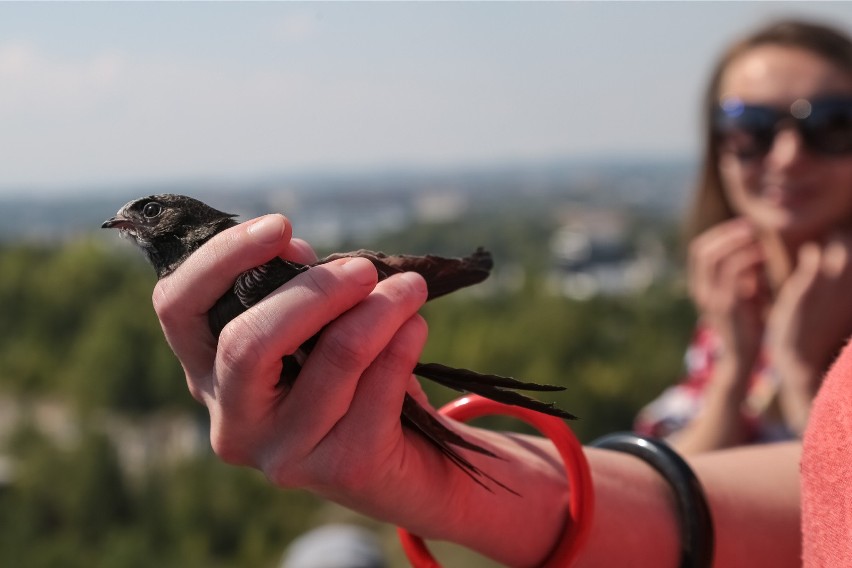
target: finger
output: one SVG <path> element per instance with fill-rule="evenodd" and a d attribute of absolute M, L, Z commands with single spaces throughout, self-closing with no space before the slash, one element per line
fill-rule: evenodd
<path fill-rule="evenodd" d="M 167 316 L 173 313 L 183 316 L 188 315 L 206 314 L 209 309 L 233 284 L 239 274 L 287 252 L 291 233 L 291 225 L 282 215 L 268 215 L 228 229 L 216 235 L 193 254 L 170 276 L 158 283 L 159 292 L 155 306 Z"/>
<path fill-rule="evenodd" d="M 276 291 L 226 325 L 219 338 L 214 387 L 217 407 L 226 414 L 225 420 L 241 420 L 256 413 L 264 413 L 278 403 L 280 393 L 278 387 L 282 356 L 294 353 L 300 345 L 319 332 L 322 328 L 361 301 L 373 290 L 378 278 L 375 268 L 368 260 L 357 258 L 346 258 L 335 262 L 312 268 L 294 278 Z"/>
<path fill-rule="evenodd" d="M 810 242 L 800 247 L 798 254 L 798 262 L 793 276 L 798 277 L 803 274 L 808 280 L 812 279 L 819 272 L 822 261 L 823 254 L 819 247 L 816 243 Z"/>
<path fill-rule="evenodd" d="M 694 298 L 700 303 L 717 289 L 721 266 L 737 251 L 749 247 L 754 247 L 756 243 L 753 230 L 749 224 L 739 219 L 735 219 L 712 228 L 693 240 L 690 246 L 687 265 L 689 278 L 690 290 Z"/>
<path fill-rule="evenodd" d="M 710 254 L 716 251 L 715 256 L 724 255 L 726 249 L 736 248 L 743 244 L 755 241 L 755 230 L 749 222 L 742 218 L 737 218 L 717 224 L 693 239 L 690 245 L 690 252 L 700 251 L 701 255 Z"/>
<path fill-rule="evenodd" d="M 762 250 L 758 245 L 750 245 L 729 252 L 727 256 L 716 263 L 713 269 L 714 274 L 707 277 L 703 285 L 702 295 L 696 298 L 704 308 L 725 310 L 730 308 L 739 300 L 754 298 L 763 288 L 763 277 L 761 269 L 764 258 Z"/>
<path fill-rule="evenodd" d="M 287 253 L 291 231 L 290 223 L 281 215 L 269 215 L 233 227 L 215 236 L 187 259 L 173 274 L 159 281 L 155 287 L 152 300 L 167 340 L 181 361 L 187 373 L 195 375 L 209 372 L 213 361 L 212 354 L 215 348 L 215 341 L 209 331 L 206 313 L 231 286 L 241 272 L 259 265 L 278 255 Z"/>
<path fill-rule="evenodd" d="M 723 285 L 726 282 L 730 282 L 738 299 L 749 299 L 755 297 L 763 287 L 762 272 L 758 270 L 763 264 L 763 252 L 757 245 L 743 249 L 731 254 L 721 267 L 719 284 Z"/>
<path fill-rule="evenodd" d="M 288 255 L 282 258 L 303 264 L 311 264 L 316 262 L 317 258 L 316 254 L 311 246 L 306 241 L 296 238 L 290 239 Z"/>
<path fill-rule="evenodd" d="M 349 487 L 361 492 L 377 480 L 377 471 L 399 471 L 404 462 L 411 460 L 411 450 L 406 448 L 400 415 L 407 388 L 413 380 L 411 373 L 426 339 L 426 326 L 423 319 L 416 315 L 405 321 L 386 346 L 360 377 L 348 411 L 334 425 L 321 444 L 311 455 L 312 468 L 320 475 L 319 484 L 334 488 Z"/>
<path fill-rule="evenodd" d="M 849 272 L 849 250 L 850 244 L 847 239 L 836 237 L 829 240 L 825 247 L 822 265 L 822 274 L 830 279 L 836 279 L 841 277 L 844 273 Z"/>
<path fill-rule="evenodd" d="M 800 303 L 809 290 L 815 285 L 822 269 L 824 252 L 819 245 L 813 242 L 807 242 L 798 249 L 796 267 L 779 291 L 777 305 L 789 308 Z"/>
<path fill-rule="evenodd" d="M 356 388 L 356 394 L 348 413 L 341 424 L 347 427 L 349 423 L 359 424 L 353 431 L 362 434 L 361 445 L 370 445 L 370 439 L 382 434 L 399 430 L 401 424 L 399 419 L 405 395 L 409 390 L 412 373 L 427 339 L 428 329 L 425 320 L 417 314 L 403 324 L 387 346 L 363 374 Z"/>
<path fill-rule="evenodd" d="M 299 378 L 281 407 L 291 424 L 307 426 L 303 432 L 297 427 L 288 429 L 287 435 L 297 437 L 311 446 L 318 445 L 340 419 L 348 412 L 361 377 L 391 342 L 402 325 L 415 315 L 427 297 L 426 284 L 422 277 L 413 273 L 402 273 L 382 281 L 364 301 L 338 319 L 324 331 L 316 347 L 306 361 Z M 402 371 L 405 381 L 409 377 L 413 363 Z M 396 358 L 403 356 L 396 351 Z"/>

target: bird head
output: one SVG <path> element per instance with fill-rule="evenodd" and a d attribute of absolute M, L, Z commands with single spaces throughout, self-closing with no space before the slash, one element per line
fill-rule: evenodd
<path fill-rule="evenodd" d="M 186 196 L 169 194 L 162 194 L 141 198 L 127 203 L 114 216 L 103 223 L 101 227 L 119 229 L 122 236 L 130 238 L 144 252 L 160 278 L 170 274 L 191 254 L 214 235 L 229 227 L 236 225 L 235 216 L 215 209 L 198 200 Z"/>

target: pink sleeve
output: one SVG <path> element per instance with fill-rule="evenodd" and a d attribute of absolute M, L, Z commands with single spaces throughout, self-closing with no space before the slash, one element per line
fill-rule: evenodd
<path fill-rule="evenodd" d="M 803 553 L 804 565 L 810 567 L 852 567 L 852 344 L 847 344 L 840 356 L 829 371 L 812 407 L 809 423 L 803 441 L 803 452 L 801 468 L 803 540 Z"/>

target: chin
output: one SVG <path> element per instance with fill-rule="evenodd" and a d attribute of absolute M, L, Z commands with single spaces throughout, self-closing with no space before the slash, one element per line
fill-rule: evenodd
<path fill-rule="evenodd" d="M 832 231 L 839 225 L 815 219 L 800 219 L 792 219 L 784 223 L 777 223 L 772 227 L 767 227 L 768 230 L 772 231 L 781 236 L 782 239 L 789 243 L 803 243 L 809 241 L 821 241 Z"/>
<path fill-rule="evenodd" d="M 824 219 L 820 219 L 787 209 L 774 208 L 771 210 L 763 211 L 759 214 L 750 216 L 755 224 L 763 231 L 779 235 L 786 241 L 795 241 L 802 242 L 809 240 L 819 239 L 834 228 L 836 224 Z"/>

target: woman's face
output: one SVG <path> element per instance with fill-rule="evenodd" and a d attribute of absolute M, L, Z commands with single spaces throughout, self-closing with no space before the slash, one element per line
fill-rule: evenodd
<path fill-rule="evenodd" d="M 736 213 L 749 219 L 761 230 L 780 234 L 789 244 L 818 239 L 834 228 L 846 224 L 852 225 L 852 153 L 840 155 L 825 155 L 809 150 L 804 144 L 800 133 L 793 127 L 781 126 L 767 152 L 749 156 L 739 155 L 723 146 L 720 150 L 720 172 L 727 196 Z M 721 99 L 736 98 L 746 105 L 766 105 L 789 114 L 792 104 L 800 99 L 814 100 L 827 96 L 852 96 L 852 77 L 811 52 L 796 48 L 768 45 L 754 48 L 734 59 L 722 75 L 720 89 Z"/>

